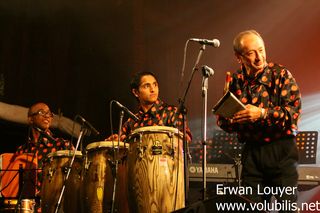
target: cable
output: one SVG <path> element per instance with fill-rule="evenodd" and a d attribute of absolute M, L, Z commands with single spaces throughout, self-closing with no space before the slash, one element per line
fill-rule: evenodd
<path fill-rule="evenodd" d="M 112 105 L 114 101 L 115 100 L 111 100 L 110 103 L 109 114 L 110 114 L 109 118 L 110 116 L 110 120 L 108 121 L 110 121 L 111 135 L 112 137 L 113 133 L 113 126 L 112 111 Z"/>
<path fill-rule="evenodd" d="M 182 89 L 183 85 L 183 80 L 185 71 L 186 59 L 187 49 L 189 41 L 190 40 L 187 40 L 184 47 L 183 62 L 181 72 L 181 76 L 179 86 L 179 90 L 178 94 L 179 94 L 183 91 L 179 91 Z M 181 96 L 180 94 L 179 97 Z"/>
<path fill-rule="evenodd" d="M 9 182 L 9 183 L 0 190 L 0 193 L 4 190 L 12 183 L 15 178 L 19 173 L 18 171 L 14 176 Z M 7 171 L 9 170 L 5 170 L 3 171 Z M 15 169 L 14 171 L 16 171 Z"/>

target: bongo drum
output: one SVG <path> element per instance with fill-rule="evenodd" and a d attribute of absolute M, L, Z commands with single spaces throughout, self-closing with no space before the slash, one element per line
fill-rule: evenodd
<path fill-rule="evenodd" d="M 128 174 L 130 174 L 128 181 L 129 204 L 131 212 L 170 212 L 184 207 L 184 173 L 182 133 L 179 132 L 177 128 L 162 126 L 151 126 L 135 129 L 129 137 L 130 146 L 128 156 Z"/>
<path fill-rule="evenodd" d="M 42 212 L 54 212 L 65 180 L 68 168 L 72 158 L 74 151 L 66 150 L 60 150 L 53 153 L 48 154 L 47 161 L 44 165 L 43 174 L 43 179 L 41 191 L 41 204 Z M 83 160 L 82 155 L 80 151 L 76 151 L 75 157 L 68 180 L 66 183 L 64 194 L 60 207 L 65 212 L 80 212 L 80 196 L 81 176 Z"/>
<path fill-rule="evenodd" d="M 118 142 L 106 141 L 102 141 L 100 142 L 95 142 L 87 145 L 86 150 L 86 159 L 84 165 L 83 180 L 83 184 L 81 192 L 82 200 L 83 204 L 82 211 L 87 213 L 106 212 L 110 212 L 111 208 L 115 173 L 115 165 L 114 154 L 116 154 L 118 147 Z M 115 200 L 115 212 L 128 212 L 127 191 L 127 162 L 126 160 L 128 144 L 120 142 L 119 149 L 119 154 L 117 158 L 119 160 L 118 167 L 118 172 L 116 189 Z"/>

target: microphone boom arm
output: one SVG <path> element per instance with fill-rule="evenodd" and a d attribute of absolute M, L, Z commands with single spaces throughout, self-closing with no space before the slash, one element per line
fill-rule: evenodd
<path fill-rule="evenodd" d="M 76 115 L 76 118 L 80 118 L 80 119 L 84 125 L 85 125 L 91 130 L 92 130 L 95 135 L 99 135 L 101 133 L 95 129 L 88 121 L 81 116 L 80 115 Z"/>
<path fill-rule="evenodd" d="M 183 144 L 184 172 L 184 180 L 185 202 L 186 207 L 188 203 L 189 185 L 188 165 L 187 141 L 186 138 L 186 110 L 184 105 L 185 103 L 186 97 L 190 87 L 194 74 L 198 69 L 198 65 L 201 57 L 205 49 L 205 45 L 202 45 L 199 52 L 190 77 L 188 84 L 182 97 L 183 98 L 179 98 L 179 106 L 177 114 L 178 114 L 182 113 L 183 117 Z"/>

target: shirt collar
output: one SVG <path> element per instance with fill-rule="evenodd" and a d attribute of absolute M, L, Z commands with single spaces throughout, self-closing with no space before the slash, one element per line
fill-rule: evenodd
<path fill-rule="evenodd" d="M 36 139 L 33 134 L 30 134 L 29 140 L 31 143 L 35 143 L 34 142 Z M 38 139 L 37 137 L 38 141 L 44 140 L 43 139 L 43 135 L 37 130 L 36 130 L 38 134 Z M 52 137 L 53 135 L 53 133 L 49 130 L 51 129 L 48 129 L 44 131 L 45 133 L 46 134 Z"/>
<path fill-rule="evenodd" d="M 257 81 L 260 83 L 265 85 L 268 86 L 270 81 L 271 81 L 271 72 L 270 67 L 271 67 L 273 63 L 268 63 L 266 67 L 264 68 L 262 72 L 258 74 L 259 75 L 254 78 L 246 78 L 251 80 L 245 80 L 248 84 L 252 84 Z M 247 76 L 245 68 L 243 67 L 242 71 L 242 75 Z"/>
<path fill-rule="evenodd" d="M 155 103 L 153 103 L 152 107 L 146 112 L 145 113 L 140 105 L 139 110 L 139 116 L 142 117 L 146 114 L 150 114 L 150 115 L 155 117 L 157 112 L 160 110 L 162 105 L 163 105 L 163 101 L 162 100 L 158 98 Z"/>

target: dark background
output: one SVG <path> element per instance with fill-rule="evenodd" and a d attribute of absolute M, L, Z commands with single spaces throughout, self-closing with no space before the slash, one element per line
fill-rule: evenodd
<path fill-rule="evenodd" d="M 103 134 L 97 138 L 87 137 L 85 143 L 102 140 L 110 134 L 109 102 L 115 99 L 132 110 L 136 110 L 137 104 L 129 90 L 129 82 L 132 75 L 141 70 L 153 71 L 159 78 L 161 98 L 171 104 L 178 105 L 178 99 L 185 87 L 201 45 L 194 43 L 188 44 L 184 84 L 179 87 L 185 42 L 190 38 L 218 38 L 222 45 L 218 48 L 207 46 L 199 65 L 205 64 L 215 69 L 215 75 L 209 79 L 208 104 L 208 134 L 210 138 L 216 129 L 214 117 L 211 113 L 211 108 L 222 94 L 226 71 L 234 71 L 238 66 L 233 54 L 232 45 L 233 38 L 238 32 L 248 29 L 256 29 L 265 39 L 268 60 L 283 64 L 293 73 L 300 87 L 303 97 L 303 115 L 300 125 L 301 130 L 319 130 L 319 106 L 320 52 L 320 2 L 316 0 L 205 0 L 201 1 L 191 0 L 162 1 L 148 0 L 45 0 L 0 0 L 0 99 L 4 102 L 28 107 L 35 102 L 43 101 L 49 104 L 53 112 L 60 112 L 71 119 L 79 113 Z M 191 85 L 186 102 L 191 129 L 196 140 L 201 139 L 201 113 L 202 109 L 201 88 L 201 73 L 196 73 Z M 0 152 L 14 152 L 17 146 L 25 142 L 26 134 L 26 126 L 0 120 L 0 134 L 1 145 Z M 118 128 L 118 111 L 113 109 L 114 129 Z"/>

